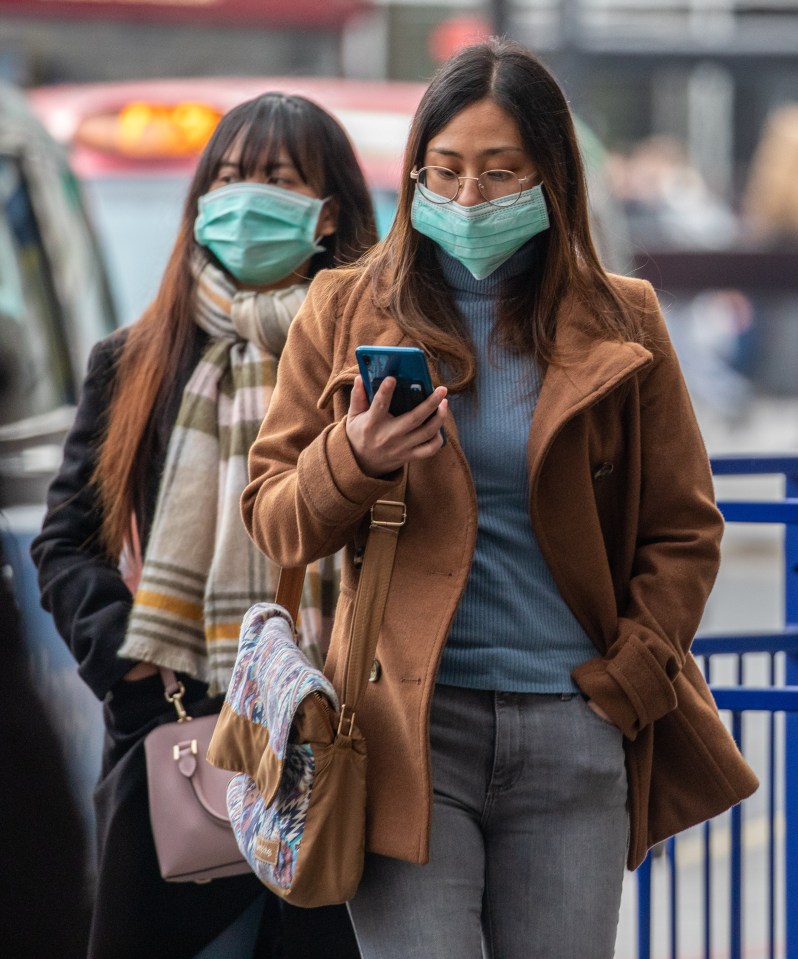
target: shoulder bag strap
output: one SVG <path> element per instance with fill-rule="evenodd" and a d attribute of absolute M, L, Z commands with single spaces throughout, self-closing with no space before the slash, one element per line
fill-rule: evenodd
<path fill-rule="evenodd" d="M 290 614 L 295 625 L 296 624 L 299 612 L 306 570 L 306 566 L 299 567 L 282 567 L 280 571 L 275 601 L 279 605 L 283 606 Z"/>
<path fill-rule="evenodd" d="M 371 669 L 388 594 L 399 533 L 406 520 L 405 492 L 407 480 L 406 468 L 400 483 L 393 492 L 392 498 L 377 501 L 371 509 L 371 521 L 353 611 L 352 629 L 346 655 L 342 688 L 339 692 L 341 704 L 341 724 L 353 721 L 356 707 L 366 687 Z"/>
<path fill-rule="evenodd" d="M 341 702 L 341 725 L 346 733 L 345 721 L 351 727 L 355 709 L 365 688 L 372 665 L 392 574 L 398 535 L 406 520 L 405 495 L 408 469 L 404 469 L 401 481 L 392 493 L 393 498 L 376 501 L 371 510 L 371 521 L 354 606 L 352 625 L 346 656 L 343 686 L 339 693 Z M 277 591 L 276 602 L 288 610 L 295 622 L 299 609 L 306 567 L 281 568 Z"/>

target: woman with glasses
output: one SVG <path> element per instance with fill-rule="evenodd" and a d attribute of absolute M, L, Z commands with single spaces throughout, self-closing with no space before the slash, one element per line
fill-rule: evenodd
<path fill-rule="evenodd" d="M 241 619 L 251 604 L 274 596 L 278 570 L 251 544 L 240 518 L 239 499 L 246 482 L 246 455 L 269 401 L 286 334 L 316 272 L 353 262 L 377 239 L 368 189 L 346 134 L 334 118 L 306 98 L 274 92 L 249 100 L 225 114 L 202 154 L 187 195 L 178 236 L 155 301 L 137 323 L 98 344 L 92 354 L 74 426 L 66 441 L 63 464 L 49 491 L 47 517 L 32 550 L 45 606 L 77 659 L 81 676 L 103 703 L 107 745 L 96 795 L 99 872 L 88 959 L 192 959 L 264 893 L 253 874 L 214 879 L 209 885 L 161 879 L 150 823 L 143 739 L 157 724 L 176 720 L 175 708 L 166 701 L 159 667 L 171 668 L 183 685 L 183 706 L 191 716 L 218 713 L 235 660 Z M 259 959 L 355 959 L 358 952 L 345 908 L 299 910 L 267 897 L 255 956 Z M 319 639 L 333 588 L 309 589 L 304 616 L 305 640 Z"/>
<path fill-rule="evenodd" d="M 241 500 L 245 522 L 261 549 L 284 566 L 299 565 L 344 546 L 341 593 L 325 672 L 339 685 L 371 506 L 392 498 L 406 473 L 405 512 L 371 679 L 356 718 L 368 748 L 367 858 L 362 883 L 350 907 L 363 959 L 520 959 L 562 957 L 606 959 L 613 954 L 624 866 L 637 867 L 652 843 L 741 801 L 757 784 L 720 719 L 689 649 L 717 570 L 721 529 L 706 453 L 654 293 L 646 282 L 606 274 L 591 243 L 584 173 L 568 105 L 553 78 L 526 49 L 495 39 L 463 50 L 441 68 L 418 106 L 404 157 L 405 181 L 392 231 L 358 266 L 317 277 L 288 338 L 273 402 L 250 454 L 250 482 Z M 428 357 L 435 389 L 419 407 L 393 417 L 388 410 L 397 380 L 387 376 L 370 404 L 354 360 L 357 345 L 420 346 Z"/>

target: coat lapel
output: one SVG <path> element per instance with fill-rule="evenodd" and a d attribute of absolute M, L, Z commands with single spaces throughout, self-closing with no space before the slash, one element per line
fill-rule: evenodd
<path fill-rule="evenodd" d="M 652 361 L 652 353 L 639 343 L 601 340 L 594 329 L 591 335 L 590 326 L 596 323 L 585 308 L 569 297 L 562 306 L 558 315 L 556 344 L 559 352 L 558 361 L 547 369 L 541 388 L 531 428 L 529 449 L 530 479 L 534 481 L 553 440 L 568 420 L 596 402 Z"/>

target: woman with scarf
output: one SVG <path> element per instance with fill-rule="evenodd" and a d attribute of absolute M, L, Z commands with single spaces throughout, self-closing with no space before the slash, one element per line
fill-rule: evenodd
<path fill-rule="evenodd" d="M 239 498 L 246 481 L 246 456 L 267 408 L 287 332 L 315 272 L 355 261 L 377 238 L 368 189 L 346 134 L 330 115 L 303 97 L 269 93 L 236 107 L 223 117 L 202 155 L 188 193 L 178 237 L 156 299 L 137 323 L 95 346 L 60 471 L 50 487 L 44 527 L 32 546 L 44 605 L 77 659 L 81 676 L 103 702 L 107 742 L 96 796 L 99 866 L 89 959 L 159 956 L 190 959 L 241 914 L 264 889 L 252 875 L 218 879 L 207 885 L 163 882 L 159 874 L 149 820 L 143 739 L 156 724 L 174 720 L 158 667 L 174 669 L 185 687 L 184 705 L 193 716 L 218 711 L 236 655 L 239 624 L 249 605 L 274 595 L 277 569 L 250 541 L 239 517 Z M 267 899 L 256 956 L 356 959 L 357 953 L 345 909 L 295 910 Z M 309 577 L 303 619 L 307 642 L 323 644 L 322 568 Z"/>
<path fill-rule="evenodd" d="M 584 172 L 569 107 L 555 79 L 526 49 L 495 39 L 463 50 L 441 67 L 419 104 L 409 135 L 397 216 L 387 237 L 356 267 L 318 276 L 288 336 L 273 402 L 250 454 L 250 482 L 241 500 L 246 524 L 265 553 L 286 566 L 298 566 L 345 547 L 340 596 L 325 671 L 340 690 L 359 576 L 358 559 L 375 502 L 396 500 L 406 473 L 403 516 L 371 678 L 356 711 L 367 746 L 367 856 L 361 885 L 349 905 L 363 959 L 522 959 L 560 957 L 608 959 L 613 955 L 625 863 L 636 868 L 651 844 L 740 802 L 757 784 L 722 722 L 689 649 L 717 570 L 722 522 L 715 505 L 708 460 L 656 297 L 648 283 L 605 273 L 591 240 Z M 356 362 L 356 347 L 370 344 L 423 348 L 436 389 L 415 410 L 391 416 L 396 379 L 386 376 L 370 404 Z"/>

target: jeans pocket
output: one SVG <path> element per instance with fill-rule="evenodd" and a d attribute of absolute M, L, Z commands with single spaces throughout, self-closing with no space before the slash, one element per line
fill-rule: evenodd
<path fill-rule="evenodd" d="M 598 714 L 590 705 L 589 700 L 584 695 L 580 695 L 579 698 L 583 704 L 585 709 L 588 711 L 594 720 L 603 726 L 616 731 L 620 736 L 621 732 L 609 719 L 606 719 Z"/>

